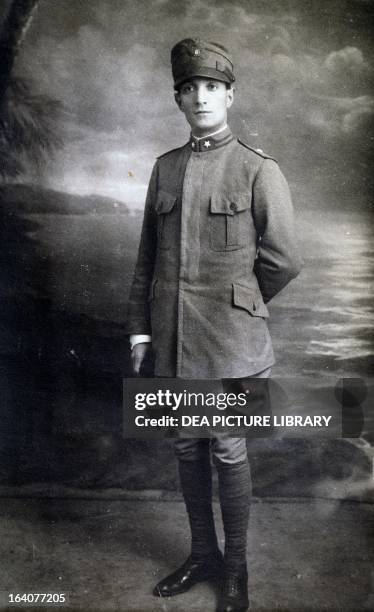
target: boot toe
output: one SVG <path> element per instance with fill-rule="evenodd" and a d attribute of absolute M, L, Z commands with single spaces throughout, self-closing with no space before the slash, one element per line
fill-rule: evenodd
<path fill-rule="evenodd" d="M 220 596 L 216 612 L 246 612 L 249 606 L 248 591 L 248 585 L 247 587 L 248 578 L 246 570 L 237 574 L 232 572 L 226 573 L 223 578 Z"/>
<path fill-rule="evenodd" d="M 169 576 L 158 583 L 153 590 L 153 595 L 160 597 L 170 597 L 187 591 L 197 583 L 213 579 L 220 577 L 222 570 L 222 556 L 219 552 L 219 556 L 210 557 L 198 562 L 193 562 L 190 557 L 182 566 Z"/>

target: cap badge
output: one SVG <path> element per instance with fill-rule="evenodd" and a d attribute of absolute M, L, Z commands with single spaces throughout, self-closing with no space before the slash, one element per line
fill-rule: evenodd
<path fill-rule="evenodd" d="M 194 55 L 197 56 L 198 56 L 202 53 L 201 52 L 200 50 L 196 48 L 194 51 Z"/>

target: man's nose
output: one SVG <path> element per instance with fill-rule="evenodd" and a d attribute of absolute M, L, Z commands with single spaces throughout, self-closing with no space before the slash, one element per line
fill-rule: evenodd
<path fill-rule="evenodd" d="M 206 104 L 206 92 L 205 92 L 203 87 L 197 87 L 196 90 L 196 95 L 195 100 L 197 105 L 201 105 Z"/>

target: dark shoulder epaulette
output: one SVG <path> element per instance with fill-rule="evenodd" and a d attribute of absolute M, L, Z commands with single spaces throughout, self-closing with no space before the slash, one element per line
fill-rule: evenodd
<path fill-rule="evenodd" d="M 278 163 L 277 160 L 273 157 L 267 154 L 261 149 L 252 147 L 242 140 L 243 139 L 238 138 L 237 140 L 241 145 L 255 153 L 261 157 L 265 159 L 270 159 Z"/>
<path fill-rule="evenodd" d="M 174 152 L 179 150 L 184 147 L 177 147 L 175 148 L 170 150 L 158 156 L 157 159 L 160 159 Z"/>

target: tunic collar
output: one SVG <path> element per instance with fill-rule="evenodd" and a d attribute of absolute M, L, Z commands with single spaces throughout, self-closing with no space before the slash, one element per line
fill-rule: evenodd
<path fill-rule="evenodd" d="M 213 134 L 209 135 L 205 137 L 197 138 L 191 134 L 189 144 L 193 152 L 207 152 L 224 146 L 233 140 L 233 136 L 229 127 L 227 125 L 225 128 Z"/>

